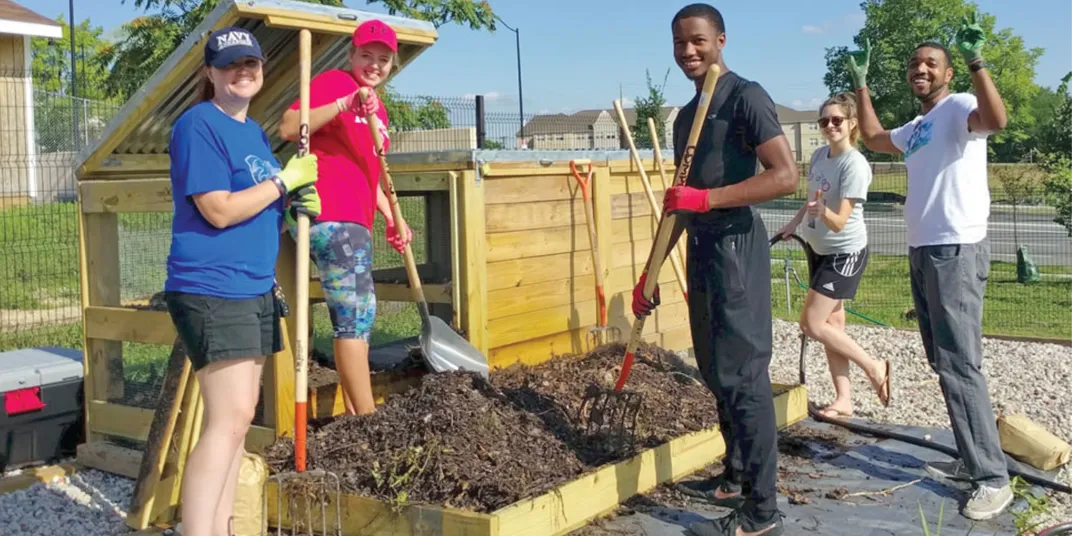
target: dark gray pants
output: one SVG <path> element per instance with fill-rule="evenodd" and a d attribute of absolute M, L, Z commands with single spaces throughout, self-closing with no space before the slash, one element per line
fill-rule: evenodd
<path fill-rule="evenodd" d="M 724 461 L 726 478 L 740 485 L 746 501 L 741 510 L 747 520 L 745 527 L 750 532 L 770 524 L 778 513 L 776 483 L 777 475 L 776 418 L 768 367 L 772 356 L 771 272 L 768 239 L 762 220 L 757 215 L 718 229 L 690 228 L 687 257 L 688 303 L 692 337 L 697 364 L 703 378 L 716 399 L 721 432 L 727 448 L 727 455 Z"/>
<path fill-rule="evenodd" d="M 990 246 L 988 239 L 978 243 L 919 247 L 909 249 L 912 293 L 925 352 L 931 368 L 938 374 L 959 453 L 967 471 L 975 482 L 995 487 L 1006 484 L 1009 479 L 1004 455 L 1000 447 L 995 417 L 982 370 L 982 319 L 983 297 L 989 272 Z"/>

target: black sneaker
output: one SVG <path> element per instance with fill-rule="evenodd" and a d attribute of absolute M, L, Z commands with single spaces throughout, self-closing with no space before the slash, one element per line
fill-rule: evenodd
<path fill-rule="evenodd" d="M 728 515 L 712 520 L 706 520 L 692 524 L 687 528 L 686 533 L 695 536 L 734 536 L 738 527 L 741 527 L 745 521 L 739 511 L 735 510 Z M 782 516 L 780 514 L 776 516 L 776 520 L 772 523 L 773 527 L 762 533 L 762 536 L 784 536 L 784 527 L 781 520 Z M 759 530 L 765 529 L 772 525 L 767 525 Z"/>
<path fill-rule="evenodd" d="M 688 496 L 706 501 L 714 505 L 734 509 L 740 508 L 746 500 L 741 485 L 729 481 L 723 473 L 711 479 L 680 482 L 675 485 L 676 490 Z M 715 493 L 719 489 L 725 494 L 736 494 L 729 497 L 718 498 Z"/>

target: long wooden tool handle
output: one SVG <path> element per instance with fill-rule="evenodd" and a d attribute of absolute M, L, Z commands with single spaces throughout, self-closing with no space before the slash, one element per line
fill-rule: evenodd
<path fill-rule="evenodd" d="M 381 124 L 376 114 L 369 114 L 367 119 L 381 167 L 381 184 L 387 195 L 391 204 L 393 218 L 397 225 L 403 221 L 401 210 L 391 176 L 383 147 L 383 142 L 380 128 Z M 406 244 L 404 248 L 404 257 L 406 269 L 414 297 L 423 317 L 427 316 L 427 305 L 420 279 L 410 245 Z M 360 102 L 364 105 L 368 96 L 369 89 L 363 86 L 359 91 Z"/>
<path fill-rule="evenodd" d="M 296 371 L 295 378 L 295 465 L 297 471 L 302 472 L 306 469 L 307 454 L 306 443 L 307 427 L 309 307 L 309 271 L 310 253 L 309 234 L 310 222 L 307 215 L 299 212 L 297 216 L 296 269 L 296 312 L 295 316 L 296 330 L 294 353 Z M 304 157 L 309 151 L 310 80 L 311 76 L 311 32 L 303 28 L 299 33 L 300 73 L 300 122 L 297 154 Z"/>
<path fill-rule="evenodd" d="M 652 211 L 652 217 L 658 225 L 662 218 L 662 208 L 656 200 L 644 165 L 637 150 L 622 108 L 619 101 L 615 100 L 613 104 L 620 124 L 625 133 L 626 140 L 632 157 L 639 171 L 642 183 Z M 684 271 L 677 256 L 670 256 L 671 263 L 683 294 L 687 300 L 688 293 Z"/>
<path fill-rule="evenodd" d="M 589 160 L 582 161 L 571 161 L 571 170 L 581 187 L 586 217 L 586 223 L 589 235 L 590 247 L 593 258 L 593 265 L 595 273 L 598 312 L 597 325 L 601 327 L 607 327 L 607 309 L 604 288 L 604 276 L 598 249 L 597 233 L 595 227 L 591 182 L 593 170 L 593 164 Z M 583 179 L 576 167 L 583 163 L 587 163 L 589 170 L 587 177 Z"/>
<path fill-rule="evenodd" d="M 667 177 L 659 142 L 657 129 L 653 119 L 650 116 L 647 121 L 653 144 L 653 155 L 655 159 L 664 191 L 669 188 Z M 678 250 L 681 257 L 681 262 L 685 264 L 687 258 L 684 241 L 680 241 L 677 245 Z"/>
<path fill-rule="evenodd" d="M 720 71 L 719 66 L 711 65 L 708 71 L 698 101 L 687 144 L 684 150 L 683 157 L 675 175 L 675 184 L 684 184 L 691 170 L 692 158 L 702 130 Z M 655 241 L 654 241 L 644 273 L 645 275 L 654 268 L 656 274 L 661 267 L 666 248 L 676 220 L 676 215 L 671 213 L 666 215 L 660 220 Z M 615 391 L 621 391 L 629 375 L 637 347 L 641 340 L 646 317 L 641 316 L 635 320 L 632 332 L 627 346 L 625 359 L 615 387 Z M 659 277 L 647 278 L 642 294 L 650 300 Z"/>

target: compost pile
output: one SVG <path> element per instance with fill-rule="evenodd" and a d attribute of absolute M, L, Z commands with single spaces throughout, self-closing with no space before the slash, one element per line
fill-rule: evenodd
<path fill-rule="evenodd" d="M 340 477 L 344 490 L 391 503 L 423 503 L 487 513 L 523 499 L 543 494 L 597 467 L 628 458 L 636 452 L 717 424 L 715 399 L 698 380 L 680 368 L 675 354 L 650 345 L 641 345 L 626 389 L 641 392 L 644 399 L 637 418 L 635 443 L 610 442 L 606 436 L 587 432 L 578 414 L 586 387 L 594 383 L 612 389 L 626 348 L 621 343 L 602 346 L 588 355 L 556 358 L 538 366 L 515 366 L 491 373 L 490 382 L 468 372 L 426 374 L 419 385 L 403 393 L 391 396 L 372 416 L 345 416 L 310 424 L 308 432 L 308 468 L 332 471 Z M 272 473 L 293 470 L 293 442 L 284 438 L 264 453 Z"/>

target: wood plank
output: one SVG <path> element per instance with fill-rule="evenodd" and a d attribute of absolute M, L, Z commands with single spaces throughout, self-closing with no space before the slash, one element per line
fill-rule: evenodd
<path fill-rule="evenodd" d="M 125 341 L 154 344 L 172 345 L 176 338 L 177 332 L 167 311 L 157 311 L 118 307 L 91 306 L 86 308 L 83 314 L 84 328 L 87 339 L 111 341 Z"/>
<path fill-rule="evenodd" d="M 596 299 L 595 278 L 590 275 L 571 278 L 566 278 L 513 288 L 498 289 L 488 292 L 488 316 L 489 320 L 573 303 Z"/>
<path fill-rule="evenodd" d="M 645 192 L 641 192 L 629 194 L 616 194 L 611 196 L 612 219 L 618 219 L 633 218 L 645 216 L 650 218 L 652 213 L 650 203 Z M 661 207 L 663 202 L 663 192 L 653 192 L 659 207 Z"/>
<path fill-rule="evenodd" d="M 111 180 L 85 180 L 78 185 L 83 200 L 81 211 L 87 213 L 173 212 L 172 186 L 166 167 L 160 177 L 145 177 Z M 446 172 L 418 172 L 398 175 L 395 183 L 397 192 L 422 192 L 448 190 L 448 176 Z"/>
<path fill-rule="evenodd" d="M 292 10 L 254 4 L 247 4 L 236 2 L 237 12 L 244 17 L 265 19 L 269 17 L 281 17 L 295 19 L 296 26 L 283 26 L 294 29 L 307 28 L 301 24 L 316 22 L 328 24 L 336 24 L 348 27 L 348 30 L 339 29 L 342 35 L 349 36 L 360 22 L 357 18 L 350 21 L 329 15 L 317 13 L 303 13 Z M 399 44 L 412 44 L 423 43 L 430 38 L 433 40 L 438 36 L 437 32 L 404 26 L 391 25 L 398 35 Z"/>
<path fill-rule="evenodd" d="M 341 386 L 337 382 L 311 389 L 308 398 L 308 416 L 309 420 L 328 418 L 345 414 L 345 402 Z M 372 375 L 372 393 L 375 405 L 381 405 L 385 402 L 388 395 L 402 393 L 419 384 L 425 372 L 420 370 L 413 373 L 402 374 L 396 373 L 378 373 Z"/>
<path fill-rule="evenodd" d="M 586 224 L 583 221 L 578 225 L 540 229 L 494 233 L 487 234 L 487 262 L 494 262 L 513 259 L 543 256 L 574 251 L 590 252 L 589 236 Z"/>
<path fill-rule="evenodd" d="M 489 347 L 494 348 L 527 340 L 596 324 L 597 307 L 594 299 L 588 300 L 522 314 L 488 320 Z"/>
<path fill-rule="evenodd" d="M 112 154 L 102 160 L 99 169 L 88 175 L 117 176 L 128 174 L 139 174 L 154 173 L 166 176 L 170 173 L 170 158 L 168 154 Z"/>
<path fill-rule="evenodd" d="M 615 510 L 619 504 L 638 494 L 644 493 L 663 483 L 676 481 L 724 457 L 726 452 L 726 446 L 717 427 L 679 437 L 652 449 L 648 449 L 629 459 L 603 468 L 583 476 L 538 497 L 516 503 L 493 512 L 498 517 L 501 536 L 559 536 L 578 529 L 593 519 Z M 776 428 L 781 430 L 807 417 L 805 388 L 801 386 L 786 390 L 784 386 L 775 386 Z"/>
<path fill-rule="evenodd" d="M 283 350 L 267 358 L 264 370 L 262 397 L 264 401 L 263 412 L 265 425 L 273 429 L 278 437 L 293 437 L 295 421 L 295 360 L 293 352 L 296 336 L 296 328 L 292 317 L 280 319 L 283 338 Z M 293 315 L 296 305 L 296 244 L 289 233 L 282 233 L 276 265 L 277 282 L 281 287 L 284 294 L 291 301 L 290 305 Z M 310 294 L 313 288 L 320 285 L 309 284 Z"/>
<path fill-rule="evenodd" d="M 595 346 L 593 338 L 590 336 L 588 327 L 583 327 L 494 348 L 490 351 L 489 362 L 493 368 L 505 368 L 515 364 L 532 365 L 538 365 L 554 358 L 571 355 L 582 355 L 592 350 Z"/>
<path fill-rule="evenodd" d="M 464 299 L 461 309 L 462 328 L 467 340 L 478 350 L 486 356 L 489 348 L 487 318 L 488 293 L 490 289 L 490 269 L 487 259 L 487 244 L 485 212 L 485 193 L 483 186 L 487 181 L 477 182 L 475 171 L 463 171 L 459 177 L 459 197 L 462 227 L 460 234 L 462 259 L 460 263 L 462 270 L 461 278 L 464 282 Z"/>
<path fill-rule="evenodd" d="M 0 495 L 28 488 L 40 482 L 46 484 L 58 479 L 65 478 L 82 469 L 79 465 L 67 463 L 69 464 L 49 465 L 27 469 L 19 473 L 6 476 L 0 478 Z"/>
<path fill-rule="evenodd" d="M 558 201 L 576 199 L 580 199 L 581 195 L 577 182 L 567 170 L 566 175 L 539 175 L 502 177 L 490 178 L 485 181 L 486 205 L 525 203 L 547 201 Z"/>
<path fill-rule="evenodd" d="M 644 193 L 643 182 L 642 177 L 636 172 L 631 174 L 615 175 L 612 184 L 611 193 L 614 195 Z M 660 192 L 664 191 L 661 179 L 657 171 L 649 171 L 648 175 L 653 193 L 659 194 L 655 197 L 662 198 Z M 671 175 L 666 178 L 669 181 L 673 180 L 673 176 Z"/>
<path fill-rule="evenodd" d="M 80 465 L 90 468 L 132 479 L 137 478 L 143 454 L 140 450 L 127 448 L 105 441 L 96 441 L 92 443 L 84 443 L 77 446 L 77 460 Z"/>
<path fill-rule="evenodd" d="M 567 253 L 487 263 L 487 287 L 488 291 L 517 287 L 562 279 L 589 276 L 594 273 L 591 252 L 576 251 Z"/>
<path fill-rule="evenodd" d="M 486 209 L 486 229 L 488 234 L 500 232 L 528 230 L 565 226 L 584 226 L 586 216 L 583 202 L 578 198 L 577 200 L 549 201 L 502 205 L 488 205 Z"/>
<path fill-rule="evenodd" d="M 626 159 L 608 161 L 608 166 L 611 173 L 616 175 L 623 174 L 634 174 L 638 173 L 638 168 L 633 158 L 624 158 Z M 654 158 L 643 158 L 642 161 L 645 169 L 650 174 L 659 172 Z M 673 159 L 664 157 L 663 161 L 668 174 L 671 178 L 675 168 Z"/>
<path fill-rule="evenodd" d="M 86 286 L 83 298 L 83 307 L 96 306 L 119 306 L 121 301 L 118 218 L 115 214 L 82 214 L 84 234 L 81 243 L 84 256 L 83 282 Z M 123 396 L 124 386 L 122 346 L 119 342 L 94 340 L 84 336 L 83 340 L 88 370 L 86 381 L 93 384 L 91 391 L 93 399 L 111 399 Z"/>
<path fill-rule="evenodd" d="M 146 178 L 122 180 L 109 180 L 105 181 L 93 180 L 86 181 L 79 184 L 83 200 L 82 211 L 86 213 L 152 212 L 172 212 L 174 209 L 172 201 L 172 189 L 170 179 L 165 178 Z"/>
<path fill-rule="evenodd" d="M 345 536 L 430 536 L 434 535 L 449 536 L 494 536 L 500 534 L 499 521 L 496 516 L 413 504 L 404 506 L 399 514 L 392 512 L 387 504 L 381 501 L 347 493 L 337 501 L 341 517 L 341 534 Z M 278 500 L 280 489 L 277 481 L 270 481 L 265 488 L 268 507 L 267 524 L 289 530 L 292 526 L 293 512 L 305 516 L 306 505 L 301 496 L 295 499 L 293 509 L 284 506 L 281 513 L 274 506 Z M 326 512 L 334 512 L 337 503 L 335 494 L 329 494 L 325 504 Z M 319 526 L 320 514 L 313 514 L 315 526 Z M 330 530 L 335 526 L 333 517 L 328 524 Z M 285 498 L 281 503 L 285 505 L 292 502 Z M 284 488 L 284 497 L 290 496 Z M 319 510 L 319 503 L 315 509 Z"/>

